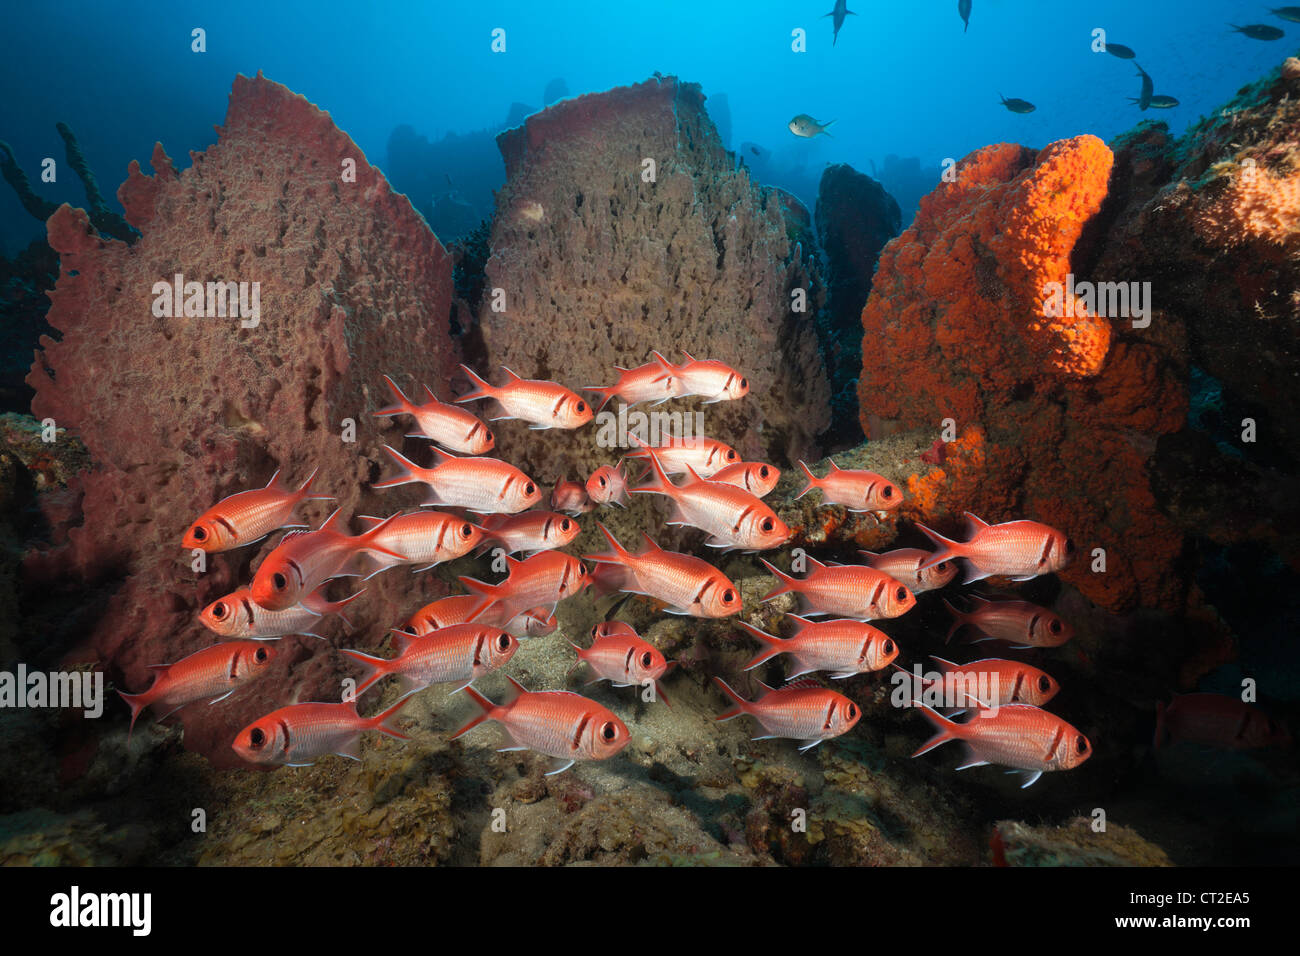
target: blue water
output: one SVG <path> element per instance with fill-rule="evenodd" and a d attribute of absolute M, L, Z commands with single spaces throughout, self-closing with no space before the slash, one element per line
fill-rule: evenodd
<path fill-rule="evenodd" d="M 1178 132 L 1300 47 L 1300 26 L 1271 17 L 1261 2 L 975 0 L 969 32 L 963 34 L 955 0 L 857 0 L 834 48 L 828 0 L 774 2 L 368 3 L 293 2 L 33 3 L 8 0 L 0 49 L 0 138 L 9 142 L 43 196 L 84 204 L 80 183 L 68 172 L 54 184 L 39 183 L 40 159 L 64 154 L 53 124 L 61 119 L 74 129 L 106 195 L 112 196 L 134 157 L 146 161 L 157 139 L 180 165 L 213 142 L 234 74 L 262 71 L 323 107 L 381 168 L 391 130 L 404 122 L 429 138 L 498 126 L 514 101 L 540 108 L 545 83 L 562 76 L 572 96 L 644 80 L 656 70 L 700 83 L 708 96 L 727 95 L 734 149 L 749 141 L 772 153 L 763 174 L 814 202 L 812 191 L 825 163 L 844 161 L 868 172 L 888 154 L 918 157 L 926 170 L 993 141 L 1037 145 L 1086 131 L 1109 139 L 1144 118 L 1165 119 Z M 1140 87 L 1132 62 L 1090 52 L 1091 30 L 1135 48 L 1157 91 L 1180 98 L 1181 107 L 1142 113 L 1125 101 Z M 43 231 L 5 186 L 0 186 L 0 248 L 10 254 Z M 833 138 L 797 139 L 785 127 L 792 115 L 806 112 L 823 121 L 834 119 Z M 1227 22 L 1279 25 L 1288 35 L 1277 42 L 1258 42 L 1229 32 Z M 998 92 L 1034 102 L 1037 112 L 1016 116 L 1000 106 Z M 190 52 L 192 28 L 207 29 L 207 53 Z M 807 29 L 807 53 L 791 52 L 791 30 Z M 491 30 L 506 29 L 506 53 L 491 52 Z"/>

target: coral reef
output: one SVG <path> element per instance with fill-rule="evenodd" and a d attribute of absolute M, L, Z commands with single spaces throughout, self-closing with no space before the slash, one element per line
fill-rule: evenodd
<path fill-rule="evenodd" d="M 1183 537 L 1159 511 L 1145 473 L 1157 437 L 1180 429 L 1186 413 L 1184 356 L 1179 324 L 1158 313 L 1146 329 L 1135 329 L 1127 318 L 1106 319 L 1066 295 L 1059 315 L 1044 307 L 1049 283 L 1068 284 L 1075 244 L 1107 195 L 1112 153 L 1098 138 L 1083 136 L 1050 145 L 1039 153 L 1006 143 L 981 149 L 960 162 L 953 182 L 944 182 L 923 201 L 913 225 L 886 247 L 861 321 L 874 347 L 864 358 L 859 391 L 863 429 L 872 438 L 897 430 L 941 428 L 942 419 L 952 419 L 963 442 L 978 444 L 978 461 L 951 455 L 940 472 L 966 471 L 965 482 L 919 481 L 933 520 L 946 511 L 970 510 L 989 520 L 1028 515 L 1069 530 L 1085 556 L 1100 546 L 1107 554 L 1106 572 L 1096 574 L 1083 559 L 1062 575 L 1094 602 L 1116 611 L 1140 606 L 1178 608 L 1186 598 L 1186 583 L 1175 568 Z"/>
<path fill-rule="evenodd" d="M 1128 866 L 1167 867 L 1173 865 L 1163 850 L 1147 841 L 1132 829 L 1109 822 L 1103 832 L 1094 832 L 1090 818 L 1077 817 L 1060 826 L 1032 826 L 1019 821 L 1003 820 L 996 825 L 995 843 L 1001 843 L 1006 866 Z"/>
<path fill-rule="evenodd" d="M 792 291 L 812 284 L 803 252 L 787 235 L 800 225 L 788 218 L 778 194 L 756 187 L 743 169 L 734 170 L 705 111 L 699 87 L 669 77 L 561 102 L 499 137 L 508 182 L 500 194 L 485 285 L 504 291 L 506 311 L 493 311 L 491 297 L 480 308 L 479 318 L 489 375 L 502 363 L 525 377 L 555 378 L 574 386 L 607 383 L 617 365 L 632 367 L 648 361 L 651 349 L 682 350 L 743 368 L 751 384 L 746 400 L 707 407 L 705 433 L 729 437 L 745 458 L 786 461 L 815 454 L 818 434 L 829 425 L 827 385 L 810 313 L 792 313 Z M 595 428 L 572 435 L 529 435 L 518 422 L 502 422 L 499 447 L 517 449 L 523 469 L 546 483 L 608 462 L 611 452 L 595 447 Z M 695 404 L 681 401 L 661 407 L 666 411 L 695 409 Z"/>
<path fill-rule="evenodd" d="M 825 439 L 827 445 L 854 444 L 862 438 L 857 420 L 856 385 L 862 362 L 861 310 L 870 292 L 877 260 L 884 245 L 898 234 L 900 227 L 899 205 L 880 183 L 844 164 L 828 165 L 822 176 L 816 207 L 817 240 L 827 263 L 828 303 L 819 314 L 819 334 L 831 388 L 832 426 Z"/>
<path fill-rule="evenodd" d="M 63 339 L 44 339 L 28 381 L 37 390 L 32 410 L 83 440 L 96 467 L 79 478 L 84 522 L 52 531 L 51 546 L 28 557 L 25 573 L 32 589 L 99 587 L 104 604 L 66 624 L 83 628 L 67 656 L 103 666 L 114 681 L 136 690 L 147 683 L 147 665 L 172 661 L 214 640 L 197 621 L 196 610 L 248 580 L 250 561 L 268 545 L 210 557 L 205 571 L 197 574 L 179 543 L 187 524 L 212 503 L 235 491 L 264 483 L 277 468 L 297 481 L 319 467 L 318 489 L 334 495 L 344 514 L 387 513 L 411 501 L 400 495 L 372 496 L 365 484 L 379 474 L 383 438 L 370 414 L 387 400 L 380 376 L 388 373 L 404 386 L 426 383 L 443 390 L 458 357 L 446 325 L 452 290 L 450 258 L 407 203 L 321 110 L 262 76 L 236 79 L 219 141 L 180 173 L 158 144 L 147 177 L 134 162 L 118 196 L 141 238 L 132 245 L 96 236 L 84 212 L 63 206 L 50 219 L 47 232 L 62 266 L 48 319 Z M 338 658 L 301 645 L 283 650 L 275 676 L 188 725 L 185 744 L 218 760 L 233 760 L 228 744 L 236 728 L 284 701 L 290 691 L 337 694 Z M 256 324 L 226 315 L 159 315 L 155 282 L 168 287 L 178 273 L 187 281 L 260 284 L 260 316 Z M 442 584 L 425 578 L 423 596 L 407 582 L 377 580 L 353 612 L 357 644 L 373 641 Z M 212 287 L 193 304 L 212 306 Z M 317 522 L 325 511 L 318 502 L 307 516 Z"/>

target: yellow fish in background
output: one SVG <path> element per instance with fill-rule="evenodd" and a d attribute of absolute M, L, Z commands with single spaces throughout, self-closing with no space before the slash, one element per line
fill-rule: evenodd
<path fill-rule="evenodd" d="M 806 138 L 811 138 L 820 134 L 831 135 L 826 132 L 827 127 L 837 120 L 831 120 L 823 125 L 807 114 L 799 114 L 790 120 L 788 127 L 794 135 Z"/>

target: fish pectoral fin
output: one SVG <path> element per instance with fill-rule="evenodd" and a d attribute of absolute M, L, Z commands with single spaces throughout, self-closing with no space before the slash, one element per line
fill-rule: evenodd
<path fill-rule="evenodd" d="M 357 761 L 361 761 L 360 750 L 360 733 L 357 733 L 339 746 L 334 752 L 340 756 L 346 757 Z"/>
<path fill-rule="evenodd" d="M 573 766 L 575 761 L 571 759 L 562 764 L 562 765 L 552 770 L 545 773 L 544 776 L 551 776 L 559 774 Z"/>
<path fill-rule="evenodd" d="M 776 739 L 777 735 L 773 734 L 764 735 L 751 738 L 751 740 L 756 741 L 766 740 L 771 739 Z"/>
<path fill-rule="evenodd" d="M 954 769 L 958 771 L 972 768 L 990 765 L 988 761 L 971 758 Z M 1013 773 L 1018 771 L 1009 771 Z"/>
<path fill-rule="evenodd" d="M 824 741 L 820 738 L 817 739 L 801 741 L 800 745 L 797 749 L 801 752 L 805 752 L 815 747 Z"/>
<path fill-rule="evenodd" d="M 1021 789 L 1027 788 L 1035 783 L 1042 775 L 1042 771 L 1008 771 L 1011 773 L 1025 773 L 1026 777 L 1025 782 L 1021 785 Z"/>
<path fill-rule="evenodd" d="M 210 701 L 208 705 L 212 705 L 220 702 L 230 697 L 235 691 L 232 688 L 232 690 Z"/>
<path fill-rule="evenodd" d="M 502 747 L 497 749 L 497 752 L 510 752 L 525 751 L 531 749 L 527 747 L 519 745 L 512 745 L 510 746 Z"/>

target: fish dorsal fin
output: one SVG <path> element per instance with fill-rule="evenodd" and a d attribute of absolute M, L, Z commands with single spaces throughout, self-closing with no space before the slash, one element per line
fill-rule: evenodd
<path fill-rule="evenodd" d="M 842 470 L 835 463 L 830 457 L 826 459 L 829 465 L 832 472 L 837 472 Z"/>
<path fill-rule="evenodd" d="M 659 552 L 663 550 L 646 532 L 642 531 L 641 535 L 646 545 L 649 552 Z"/>
<path fill-rule="evenodd" d="M 431 448 L 435 455 L 435 467 L 449 460 L 458 460 L 461 456 L 454 455 L 444 450 L 436 445 L 432 445 Z"/>
<path fill-rule="evenodd" d="M 437 405 L 442 405 L 442 402 L 427 384 L 422 386 L 430 402 Z"/>
<path fill-rule="evenodd" d="M 273 488 L 280 487 L 277 483 L 282 472 L 282 469 L 277 468 L 276 472 L 272 476 L 270 480 L 266 484 L 265 488 L 269 489 Z"/>
<path fill-rule="evenodd" d="M 519 682 L 508 674 L 504 675 L 511 686 L 502 702 L 503 707 L 508 706 L 515 701 L 532 693 Z"/>

